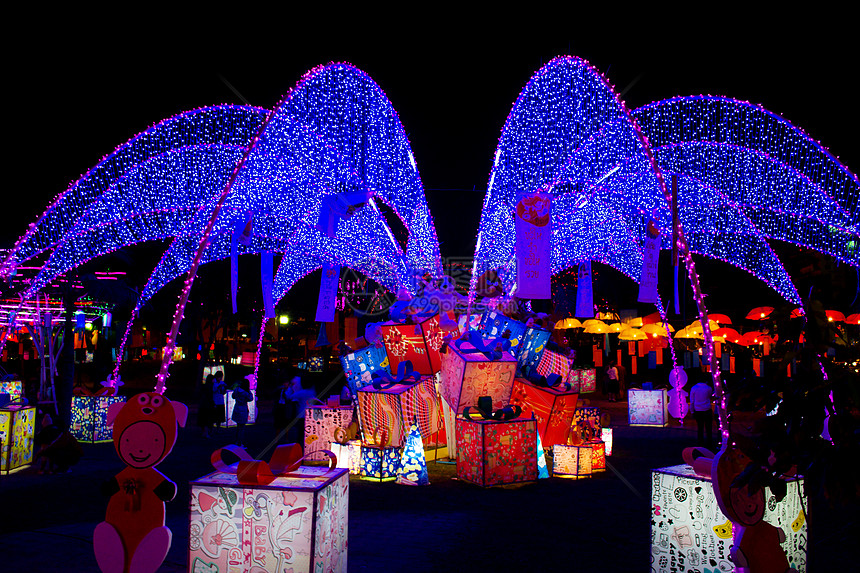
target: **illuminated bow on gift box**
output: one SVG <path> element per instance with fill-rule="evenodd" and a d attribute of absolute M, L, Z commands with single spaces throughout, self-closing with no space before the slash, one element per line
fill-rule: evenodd
<path fill-rule="evenodd" d="M 570 383 L 566 382 L 562 382 L 562 377 L 556 373 L 551 373 L 547 376 L 543 376 L 535 373 L 528 377 L 529 382 L 530 382 L 537 386 L 549 388 L 553 388 L 560 391 L 570 391 L 572 387 Z"/>
<path fill-rule="evenodd" d="M 474 408 L 481 417 L 486 420 L 503 421 L 515 419 L 519 417 L 522 411 L 521 407 L 517 405 L 508 405 L 494 411 L 492 405 L 492 398 L 489 396 L 480 396 L 478 400 L 477 408 Z M 474 419 L 471 412 L 472 406 L 466 406 L 463 411 L 463 416 L 470 420 Z"/>
<path fill-rule="evenodd" d="M 358 434 L 359 430 L 358 422 L 354 419 L 346 428 L 340 427 L 336 427 L 333 432 L 334 443 L 345 445 L 351 440 L 355 438 Z"/>
<path fill-rule="evenodd" d="M 398 384 L 407 384 L 406 379 L 412 379 L 411 384 L 417 383 L 420 379 L 420 374 L 413 370 L 412 361 L 406 360 L 399 363 L 397 369 L 397 374 L 392 377 L 390 373 L 383 369 L 376 370 L 372 374 L 373 381 L 372 385 L 374 389 L 381 390 L 389 389 Z"/>
<path fill-rule="evenodd" d="M 468 336 L 457 340 L 455 344 L 460 352 L 464 354 L 481 353 L 490 360 L 497 360 L 501 359 L 505 351 L 509 351 L 511 347 L 511 343 L 509 339 L 503 338 L 489 339 L 485 340 L 478 331 L 468 331 Z M 462 344 L 467 342 L 472 345 L 474 349 L 466 349 L 462 348 Z"/>
<path fill-rule="evenodd" d="M 301 462 L 318 452 L 325 454 L 329 459 L 329 470 L 334 469 L 337 464 L 336 454 L 328 450 L 321 450 L 302 456 L 302 450 L 300 444 L 287 444 L 285 445 L 277 446 L 269 462 L 256 460 L 241 447 L 229 445 L 214 451 L 211 457 L 211 463 L 218 471 L 237 475 L 238 481 L 244 485 L 267 485 L 279 477 L 290 477 L 292 473 L 301 466 Z M 223 451 L 228 451 L 239 458 L 239 462 L 228 465 L 223 460 Z"/>
<path fill-rule="evenodd" d="M 87 387 L 82 386 L 78 386 L 72 389 L 72 394 L 75 396 L 85 396 L 89 397 L 110 396 L 114 395 L 116 391 L 116 388 L 108 386 L 107 387 L 103 387 L 98 390 L 94 392 Z"/>
<path fill-rule="evenodd" d="M 403 323 L 415 319 L 432 317 L 440 312 L 439 305 L 433 302 L 426 297 L 417 297 L 407 301 L 398 300 L 389 307 L 389 316 L 390 320 Z"/>

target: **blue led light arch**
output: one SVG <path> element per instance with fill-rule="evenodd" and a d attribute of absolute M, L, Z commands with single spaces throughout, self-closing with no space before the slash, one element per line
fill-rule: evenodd
<path fill-rule="evenodd" d="M 559 57 L 533 75 L 514 104 L 499 141 L 482 212 L 473 279 L 490 268 L 499 271 L 510 290 L 515 274 L 513 211 L 517 192 L 550 191 L 554 200 L 551 263 L 553 274 L 590 259 L 605 263 L 638 281 L 647 219 L 653 216 L 664 230 L 671 229 L 671 218 L 658 174 L 667 181 L 674 174 L 679 183 L 679 216 L 691 251 L 735 265 L 758 277 L 789 301 L 800 304 L 799 295 L 768 240 L 790 241 L 858 266 L 858 221 L 860 189 L 857 177 L 814 140 L 782 118 L 758 106 L 728 98 L 701 96 L 666 100 L 629 112 L 606 79 L 586 62 L 574 57 Z M 671 248 L 671 233 L 664 233 L 662 248 Z"/>

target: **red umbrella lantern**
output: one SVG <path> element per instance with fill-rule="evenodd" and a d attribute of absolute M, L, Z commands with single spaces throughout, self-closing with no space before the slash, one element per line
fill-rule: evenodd
<path fill-rule="evenodd" d="M 845 322 L 845 318 L 844 314 L 838 311 L 834 310 L 826 310 L 825 313 L 827 317 L 829 322 Z"/>
<path fill-rule="evenodd" d="M 860 325 L 860 313 L 856 313 L 858 314 L 852 314 L 847 317 L 846 316 L 845 323 L 847 324 Z"/>
<path fill-rule="evenodd" d="M 708 319 L 716 322 L 721 325 L 728 325 L 733 324 L 731 320 L 727 315 L 723 314 L 709 313 L 708 315 Z"/>
<path fill-rule="evenodd" d="M 758 307 L 753 309 L 746 315 L 745 319 L 756 320 L 760 320 L 766 318 L 773 312 L 774 308 L 766 306 Z"/>

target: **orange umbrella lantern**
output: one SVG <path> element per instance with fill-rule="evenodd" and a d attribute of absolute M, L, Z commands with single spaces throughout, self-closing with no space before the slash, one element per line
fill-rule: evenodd
<path fill-rule="evenodd" d="M 860 313 L 856 314 L 852 314 L 847 317 L 846 316 L 845 323 L 847 324 L 860 325 Z"/>
<path fill-rule="evenodd" d="M 556 323 L 555 329 L 565 329 L 580 328 L 583 326 L 578 319 L 574 318 L 566 318 Z"/>
<path fill-rule="evenodd" d="M 829 322 L 844 322 L 845 318 L 844 314 L 839 311 L 833 310 L 826 310 L 825 313 Z"/>
<path fill-rule="evenodd" d="M 767 306 L 763 306 L 761 307 L 757 307 L 753 309 L 746 315 L 745 319 L 756 320 L 760 320 L 766 318 L 773 312 L 774 308 Z"/>
<path fill-rule="evenodd" d="M 645 333 L 655 338 L 660 336 L 664 337 L 668 336 L 664 325 L 660 324 L 654 324 L 650 323 L 644 325 L 640 330 Z"/>
<path fill-rule="evenodd" d="M 682 328 L 674 334 L 673 338 L 688 339 L 702 339 L 703 337 L 701 332 L 697 332 L 693 329 L 687 328 Z"/>
<path fill-rule="evenodd" d="M 708 319 L 721 325 L 732 324 L 731 319 L 727 315 L 723 314 L 712 313 L 708 315 Z"/>
<path fill-rule="evenodd" d="M 696 332 L 700 334 L 703 332 L 703 328 L 701 322 L 697 320 L 687 327 L 688 330 Z M 714 320 L 709 320 L 709 329 L 712 331 L 719 329 L 720 325 Z"/>
<path fill-rule="evenodd" d="M 584 332 L 591 334 L 603 334 L 611 332 L 608 326 L 600 320 L 595 320 L 590 324 L 584 325 L 585 327 Z"/>
<path fill-rule="evenodd" d="M 647 340 L 648 338 L 646 333 L 636 328 L 626 328 L 619 333 L 619 340 L 631 341 L 642 340 Z"/>
<path fill-rule="evenodd" d="M 620 323 L 616 322 L 617 323 L 612 323 L 608 325 L 610 332 L 619 333 L 623 331 L 626 327 Z"/>

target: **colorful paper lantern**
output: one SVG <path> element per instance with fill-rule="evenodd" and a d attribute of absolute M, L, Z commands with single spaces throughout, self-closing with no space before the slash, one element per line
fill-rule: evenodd
<path fill-rule="evenodd" d="M 401 453 L 400 448 L 392 446 L 381 446 L 369 444 L 361 444 L 361 458 L 360 477 L 364 480 L 381 482 L 394 481 L 397 476 L 397 472 L 400 465 Z"/>
<path fill-rule="evenodd" d="M 412 384 L 395 384 L 388 388 L 384 386 L 377 388 L 368 385 L 358 391 L 358 411 L 366 442 L 377 443 L 376 438 L 377 433 L 386 435 L 388 444 L 398 447 L 403 445 L 411 422 L 416 421 L 423 437 L 429 437 L 440 429 L 441 417 L 435 385 L 432 378 L 422 378 L 419 382 Z"/>
<path fill-rule="evenodd" d="M 567 443 L 578 399 L 578 393 L 559 387 L 542 387 L 524 379 L 518 377 L 514 382 L 511 397 L 511 404 L 520 406 L 526 416 L 533 414 L 537 422 L 537 429 L 542 441 L 548 448 L 557 443 Z"/>
<path fill-rule="evenodd" d="M 605 445 L 605 456 L 612 456 L 613 438 L 613 429 L 604 427 L 605 428 L 601 428 L 601 439 Z"/>
<path fill-rule="evenodd" d="M 596 440 L 587 443 L 586 445 L 590 445 L 592 448 L 592 472 L 601 472 L 606 470 L 606 452 L 605 443 L 600 440 Z"/>
<path fill-rule="evenodd" d="M 71 403 L 71 421 L 69 429 L 71 434 L 80 442 L 99 443 L 112 441 L 112 435 L 113 425 L 107 422 L 109 408 L 112 404 L 125 402 L 126 398 L 121 396 L 73 396 Z"/>
<path fill-rule="evenodd" d="M 446 329 L 440 323 L 440 315 L 437 314 L 416 324 L 408 322 L 387 321 L 381 325 L 382 333 L 390 369 L 395 372 L 399 363 L 407 360 L 412 362 L 415 371 L 423 375 L 433 375 L 440 370 L 442 361 L 440 351 L 442 347 L 444 335 L 448 332 L 455 332 L 457 328 Z"/>
<path fill-rule="evenodd" d="M 557 444 L 553 446 L 553 475 L 566 478 L 575 479 L 591 478 L 592 474 L 592 462 L 593 450 L 590 445 L 569 445 Z"/>
<path fill-rule="evenodd" d="M 551 337 L 551 333 L 547 330 L 536 328 L 528 328 L 523 338 L 520 351 L 518 355 L 518 365 L 522 371 L 524 376 L 528 377 L 534 369 L 535 372 L 547 343 Z"/>
<path fill-rule="evenodd" d="M 507 337 L 511 342 L 511 354 L 518 358 L 523 347 L 523 341 L 528 329 L 525 324 L 508 317 L 496 311 L 487 310 L 482 318 L 481 326 L 479 330 L 485 338 L 498 338 L 503 337 L 506 331 L 509 333 Z"/>
<path fill-rule="evenodd" d="M 422 439 L 417 424 L 412 423 L 404 445 L 399 467 L 397 471 L 397 483 L 405 485 L 429 485 L 429 478 Z"/>
<path fill-rule="evenodd" d="M 235 568 L 245 571 L 282 571 L 287 567 L 293 571 L 311 573 L 322 570 L 345 573 L 347 568 L 349 473 L 344 469 L 310 466 L 301 466 L 287 476 L 279 476 L 267 485 L 240 485 L 236 474 L 216 472 L 191 482 L 191 509 L 189 533 L 189 571 L 230 571 Z"/>
<path fill-rule="evenodd" d="M 457 474 L 458 478 L 484 487 L 535 480 L 538 476 L 536 421 L 532 418 L 520 418 L 504 421 L 484 420 L 477 420 L 457 418 L 456 423 L 457 461 Z"/>
<path fill-rule="evenodd" d="M 650 426 L 663 427 L 668 425 L 667 396 L 667 391 L 664 389 L 652 390 L 630 389 L 628 392 L 628 418 L 630 426 Z"/>
<path fill-rule="evenodd" d="M 541 440 L 539 432 L 536 432 L 537 436 L 537 457 L 538 479 L 547 479 L 550 477 L 546 460 L 546 455 Z"/>
<path fill-rule="evenodd" d="M 329 450 L 336 440 L 335 433 L 338 428 L 345 429 L 353 423 L 354 411 L 352 406 L 342 406 L 332 407 L 316 405 L 311 405 L 306 408 L 304 427 L 305 455 L 321 450 Z"/>
<path fill-rule="evenodd" d="M 571 371 L 571 378 L 573 378 L 575 372 L 578 376 L 579 386 L 579 393 L 590 393 L 596 391 L 596 368 L 586 368 L 584 369 L 575 369 Z"/>
<path fill-rule="evenodd" d="M 32 464 L 34 443 L 36 410 L 34 406 L 8 405 L 0 409 L 0 472 L 9 472 Z"/>
<path fill-rule="evenodd" d="M 388 357 L 383 346 L 371 345 L 362 349 L 339 357 L 352 395 L 356 396 L 358 390 L 370 384 L 374 373 L 384 371 L 390 374 Z"/>
<path fill-rule="evenodd" d="M 500 359 L 492 360 L 480 352 L 471 353 L 465 352 L 475 348 L 468 342 L 463 342 L 459 350 L 454 343 L 449 345 L 447 352 L 443 355 L 442 374 L 442 396 L 456 413 L 462 412 L 465 407 L 478 405 L 478 397 L 489 396 L 493 399 L 493 409 L 499 409 L 508 404 L 509 402 L 517 365 L 516 359 L 509 352 L 503 352 Z"/>
<path fill-rule="evenodd" d="M 321 356 L 313 356 L 308 359 L 308 372 L 322 372 L 323 368 L 323 360 Z"/>
<path fill-rule="evenodd" d="M 601 412 L 599 407 L 581 407 L 576 409 L 573 416 L 572 423 L 579 433 L 579 438 L 584 441 L 594 440 L 600 437 L 601 433 Z"/>
<path fill-rule="evenodd" d="M 22 381 L 20 380 L 2 380 L 0 383 L 0 394 L 8 394 L 10 403 L 20 401 L 23 396 Z"/>
<path fill-rule="evenodd" d="M 689 465 L 682 464 L 652 470 L 651 502 L 652 570 L 662 573 L 691 573 L 704 570 L 717 571 L 734 571 L 734 565 L 728 557 L 733 543 L 733 524 L 719 509 L 710 478 L 697 475 Z M 798 572 L 806 571 L 808 541 L 805 512 L 806 502 L 802 477 L 788 482 L 787 493 L 779 503 L 771 492 L 767 490 L 763 520 L 785 533 L 785 540 L 781 545 L 790 563 Z"/>
<path fill-rule="evenodd" d="M 340 468 L 348 469 L 350 474 L 359 476 L 361 468 L 361 440 L 349 440 L 344 445 L 336 442 L 331 444 L 330 450 L 334 453 L 337 458 L 337 467 Z"/>

